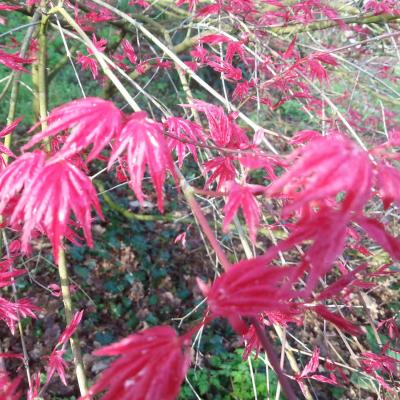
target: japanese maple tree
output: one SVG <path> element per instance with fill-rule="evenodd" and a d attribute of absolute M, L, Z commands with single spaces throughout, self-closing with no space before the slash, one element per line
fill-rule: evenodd
<path fill-rule="evenodd" d="M 400 197 L 399 70 L 400 4 L 394 0 L 333 2 L 318 0 L 199 0 L 118 2 L 101 0 L 53 2 L 44 0 L 0 1 L 0 24 L 6 27 L 16 15 L 30 21 L 0 34 L 1 102 L 8 112 L 1 126 L 0 200 L 2 257 L 0 271 L 0 320 L 13 335 L 20 335 L 23 354 L 0 353 L 0 359 L 18 359 L 24 369 L 8 371 L 0 364 L 0 398 L 19 399 L 24 391 L 30 400 L 46 397 L 50 382 L 57 377 L 68 386 L 68 368 L 73 365 L 81 399 L 176 399 L 191 366 L 199 362 L 192 349 L 202 332 L 225 319 L 239 337 L 244 359 L 264 353 L 266 369 L 271 366 L 287 399 L 310 398 L 325 385 L 339 385 L 359 373 L 379 398 L 396 393 L 400 387 L 398 314 L 383 306 L 381 320 L 374 319 L 367 303 L 369 292 L 387 286 L 388 279 L 397 276 L 400 257 L 400 240 L 396 227 Z M 72 303 L 67 257 L 72 245 L 93 247 L 101 231 L 109 229 L 106 204 L 121 216 L 145 220 L 153 215 L 137 215 L 112 200 L 108 193 L 119 188 L 125 197 L 134 196 L 143 212 L 147 201 L 173 223 L 178 219 L 169 206 L 175 198 L 204 238 L 210 258 L 210 275 L 194 277 L 192 290 L 205 299 L 200 315 L 190 311 L 179 326 L 170 321 L 135 332 L 121 332 L 118 341 L 92 351 L 95 357 L 114 357 L 97 377 L 87 371 L 82 353 L 87 351 L 78 338 L 85 325 L 85 313 Z M 31 299 L 19 296 L 16 281 L 31 277 L 25 263 L 28 257 L 40 261 L 47 241 L 60 277 L 60 286 L 52 282 L 45 295 L 63 298 L 65 327 L 52 344 L 52 352 L 40 358 L 42 365 L 32 370 L 24 338 L 23 318 L 39 319 L 47 312 Z M 321 335 L 320 344 L 303 344 L 295 336 L 310 318 L 338 339 L 337 349 Z M 22 116 L 17 104 L 24 86 L 31 88 L 34 106 L 31 120 Z M 78 96 L 56 82 L 66 66 L 71 69 Z M 62 43 L 63 58 L 54 63 L 48 57 L 56 39 Z M 189 228 L 170 245 L 186 245 Z M 14 34 L 25 28 L 24 37 Z M 66 354 L 71 345 L 72 361 Z M 372 334 L 377 346 L 370 346 Z M 343 347 L 350 353 L 342 357 Z"/>

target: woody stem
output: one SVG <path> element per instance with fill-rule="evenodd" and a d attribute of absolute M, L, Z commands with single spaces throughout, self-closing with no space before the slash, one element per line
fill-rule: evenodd
<path fill-rule="evenodd" d="M 48 107 L 47 100 L 48 83 L 47 78 L 47 41 L 46 28 L 48 20 L 48 15 L 42 15 L 39 31 L 39 52 L 37 70 L 37 91 L 38 109 L 41 121 L 41 127 L 44 131 L 47 127 L 47 111 Z M 61 245 L 58 250 L 58 259 L 57 261 L 66 320 L 67 326 L 71 321 L 73 316 L 71 295 L 69 287 L 69 281 L 65 253 Z M 87 394 L 87 382 L 84 370 L 79 340 L 75 334 L 70 340 L 70 343 L 73 355 L 73 359 L 79 388 L 82 397 Z M 50 142 L 47 140 L 45 144 L 47 151 L 50 151 Z M 43 0 L 41 4 L 43 10 L 46 5 Z"/>
<path fill-rule="evenodd" d="M 69 281 L 65 254 L 64 250 L 60 247 L 58 253 L 58 267 L 60 279 L 62 295 L 63 299 L 65 314 L 67 324 L 69 324 L 73 318 L 72 305 L 71 295 L 69 287 Z M 81 395 L 82 396 L 87 395 L 87 380 L 85 374 L 79 340 L 75 333 L 70 339 L 70 343 L 73 355 L 73 360 L 75 367 L 76 374 Z"/>

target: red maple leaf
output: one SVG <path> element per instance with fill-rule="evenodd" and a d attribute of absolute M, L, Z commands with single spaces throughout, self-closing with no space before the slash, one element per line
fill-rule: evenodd
<path fill-rule="evenodd" d="M 224 230 L 226 231 L 230 222 L 231 222 L 240 207 L 241 207 L 249 232 L 250 238 L 254 243 L 256 240 L 256 233 L 260 218 L 260 206 L 254 194 L 254 191 L 259 191 L 264 189 L 263 187 L 256 185 L 240 185 L 235 182 L 232 182 L 227 201 L 224 208 L 224 212 L 225 216 L 224 221 Z"/>
<path fill-rule="evenodd" d="M 28 143 L 22 148 L 25 150 L 31 147 L 47 137 L 53 136 L 70 129 L 70 133 L 65 140 L 63 148 L 58 153 L 58 157 L 63 158 L 67 158 L 88 147 L 92 144 L 93 146 L 88 156 L 88 161 L 90 161 L 98 156 L 102 149 L 110 143 L 112 139 L 118 136 L 122 125 L 122 113 L 113 103 L 99 98 L 90 97 L 83 99 L 75 100 L 54 109 L 46 119 L 48 126 L 45 130 L 34 135 Z M 31 129 L 32 131 L 37 125 Z"/>
<path fill-rule="evenodd" d="M 132 64 L 136 64 L 138 60 L 134 49 L 130 42 L 126 39 L 123 39 L 121 43 L 122 44 L 123 52 L 123 53 L 128 59 Z"/>
<path fill-rule="evenodd" d="M 294 297 L 294 293 L 291 289 L 291 284 L 294 270 L 289 268 L 268 266 L 264 260 L 260 258 L 255 258 L 250 260 L 242 261 L 232 266 L 229 270 L 219 277 L 205 294 L 207 297 L 207 302 L 213 315 L 227 318 L 235 329 L 244 334 L 243 326 L 240 322 L 241 317 L 246 317 L 256 316 L 263 312 L 267 313 L 273 311 L 291 312 L 295 308 L 295 304 L 290 304 L 289 300 Z"/>
<path fill-rule="evenodd" d="M 280 193 L 292 199 L 291 203 L 283 209 L 287 214 L 306 205 L 314 204 L 330 198 L 334 200 L 341 191 L 346 193 L 344 200 L 340 203 L 342 212 L 360 211 L 371 196 L 373 169 L 368 153 L 359 148 L 349 139 L 339 134 L 333 134 L 325 137 L 315 138 L 304 147 L 295 152 L 288 159 L 298 156 L 295 162 L 285 175 L 274 181 L 267 189 L 267 193 L 275 195 Z"/>
<path fill-rule="evenodd" d="M 29 72 L 28 71 L 23 65 L 25 64 L 29 64 L 33 62 L 33 59 L 29 59 L 20 57 L 18 54 L 11 54 L 7 53 L 0 49 L 0 63 L 13 70 L 25 72 Z"/>
<path fill-rule="evenodd" d="M 188 150 L 193 156 L 197 163 L 197 152 L 195 144 L 200 142 L 204 143 L 204 134 L 202 128 L 195 123 L 179 117 L 170 117 L 166 119 L 165 123 L 167 130 L 170 135 L 167 140 L 169 149 L 175 149 L 178 157 L 178 164 L 180 168 L 182 167 L 184 158 Z"/>
<path fill-rule="evenodd" d="M 31 236 L 34 229 L 43 230 L 52 243 L 55 261 L 58 261 L 58 252 L 64 237 L 71 236 L 69 227 L 71 211 L 73 211 L 76 221 L 83 229 L 86 240 L 89 246 L 93 245 L 91 230 L 91 208 L 93 207 L 102 219 L 102 214 L 95 190 L 91 181 L 86 175 L 73 164 L 65 160 L 50 160 L 35 172 L 24 189 L 11 217 L 11 224 L 16 224 L 23 220 L 22 249 L 24 253 L 28 251 Z"/>
<path fill-rule="evenodd" d="M 196 100 L 192 103 L 183 107 L 191 107 L 205 114 L 209 125 L 209 133 L 211 138 L 216 145 L 221 147 L 238 148 L 243 148 L 249 145 L 249 141 L 244 131 L 236 124 L 234 122 L 232 117 L 226 115 L 222 107 L 213 105 L 200 100 Z"/>
<path fill-rule="evenodd" d="M 68 342 L 68 341 L 74 333 L 82 319 L 83 314 L 83 310 L 80 311 L 75 313 L 72 319 L 68 325 L 65 329 L 61 334 L 58 340 L 57 346 L 58 345 L 62 345 Z"/>
<path fill-rule="evenodd" d="M 144 195 L 142 189 L 142 184 L 147 164 L 149 172 L 157 194 L 159 211 L 163 212 L 163 186 L 167 170 L 174 172 L 173 162 L 164 136 L 162 124 L 156 122 L 148 118 L 146 112 L 137 112 L 132 114 L 124 126 L 119 137 L 116 142 L 108 164 L 110 168 L 115 161 L 120 157 L 125 150 L 127 151 L 127 161 L 129 174 L 131 179 L 130 186 L 135 193 L 140 203 L 144 203 Z"/>
<path fill-rule="evenodd" d="M 364 333 L 361 328 L 353 324 L 341 316 L 330 311 L 323 305 L 318 305 L 310 309 L 315 312 L 324 319 L 332 323 L 345 332 L 350 334 L 354 336 L 358 336 Z"/>
<path fill-rule="evenodd" d="M 205 171 L 214 171 L 207 180 L 205 184 L 205 188 L 210 185 L 218 179 L 217 189 L 218 191 L 224 186 L 226 182 L 231 181 L 235 178 L 236 172 L 233 162 L 234 158 L 232 157 L 221 157 L 217 157 L 213 159 L 206 162 L 204 166 Z"/>
<path fill-rule="evenodd" d="M 18 391 L 18 387 L 21 381 L 21 378 L 17 378 L 13 380 L 10 379 L 8 375 L 4 370 L 0 370 L 0 398 L 4 400 L 18 400 L 22 397 L 21 396 L 20 392 Z"/>
<path fill-rule="evenodd" d="M 65 352 L 65 349 L 58 350 L 55 348 L 52 352 L 50 356 L 45 356 L 48 360 L 47 370 L 47 374 L 46 383 L 50 382 L 50 381 L 56 371 L 59 376 L 63 384 L 67 387 L 67 383 L 65 373 L 65 369 L 68 368 L 68 363 L 64 360 L 63 356 Z"/>
<path fill-rule="evenodd" d="M 45 162 L 45 155 L 43 152 L 35 151 L 36 152 L 23 154 L 5 168 L 0 174 L 0 214 L 3 214 L 6 207 L 34 177 L 38 170 L 42 168 Z"/>
<path fill-rule="evenodd" d="M 0 298 L 0 320 L 4 321 L 8 326 L 12 334 L 16 333 L 15 332 L 16 322 L 20 320 L 23 317 L 27 317 L 36 318 L 35 312 L 42 310 L 35 305 L 27 298 L 22 298 L 14 302 L 9 301 L 1 297 Z"/>
<path fill-rule="evenodd" d="M 6 287 L 11 285 L 13 281 L 13 278 L 22 275 L 26 273 L 26 271 L 20 269 L 16 269 L 12 268 L 12 261 L 11 259 L 7 259 L 1 262 L 0 263 L 0 288 Z"/>
<path fill-rule="evenodd" d="M 129 336 L 119 342 L 102 348 L 93 353 L 98 356 L 119 356 L 117 360 L 113 361 L 100 378 L 89 391 L 90 396 L 108 390 L 102 398 L 104 400 L 152 400 L 156 399 L 171 400 L 175 399 L 177 395 L 190 363 L 190 351 L 184 338 L 180 338 L 172 328 L 167 326 L 157 326 Z"/>

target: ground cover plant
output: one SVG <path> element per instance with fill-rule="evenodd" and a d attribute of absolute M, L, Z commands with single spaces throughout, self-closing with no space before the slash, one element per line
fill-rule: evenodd
<path fill-rule="evenodd" d="M 398 310 L 400 244 L 398 222 L 400 199 L 400 133 L 399 36 L 400 4 L 395 0 L 331 2 L 320 0 L 221 0 L 89 1 L 0 1 L 0 92 L 2 124 L 0 170 L 1 259 L 0 266 L 0 399 L 237 399 L 398 398 L 400 360 Z"/>

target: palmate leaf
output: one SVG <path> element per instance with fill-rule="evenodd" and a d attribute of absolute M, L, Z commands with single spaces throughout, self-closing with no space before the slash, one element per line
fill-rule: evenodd
<path fill-rule="evenodd" d="M 58 253 L 64 237 L 70 236 L 70 223 L 71 211 L 75 216 L 76 222 L 82 227 L 88 245 L 92 247 L 91 222 L 91 207 L 95 209 L 98 215 L 102 217 L 101 211 L 95 190 L 90 179 L 72 163 L 65 160 L 55 160 L 50 159 L 43 165 L 36 172 L 25 185 L 24 189 L 11 217 L 11 224 L 17 224 L 23 221 L 22 248 L 24 252 L 28 252 L 32 232 L 37 229 L 44 231 L 52 243 L 55 260 L 58 261 Z"/>
<path fill-rule="evenodd" d="M 165 120 L 165 125 L 170 135 L 167 140 L 168 146 L 171 150 L 175 149 L 178 159 L 178 164 L 180 168 L 182 167 L 184 158 L 189 150 L 196 162 L 197 162 L 197 152 L 195 144 L 198 143 L 203 143 L 205 140 L 203 130 L 198 124 L 179 117 L 170 117 Z"/>
<path fill-rule="evenodd" d="M 203 282 L 202 284 L 199 280 L 200 286 L 207 298 L 207 302 L 211 312 L 215 317 L 220 317 L 227 318 L 237 331 L 241 331 L 243 327 L 239 321 L 241 317 L 255 317 L 264 312 L 292 312 L 297 308 L 295 303 L 290 304 L 290 300 L 295 296 L 295 292 L 291 288 L 295 269 L 270 266 L 261 258 L 253 258 L 253 259 L 242 261 L 234 265 L 220 277 L 218 277 L 210 289 L 206 289 Z"/>
<path fill-rule="evenodd" d="M 251 240 L 255 243 L 257 229 L 260 219 L 260 206 L 253 192 L 264 188 L 257 185 L 240 185 L 233 181 L 230 189 L 228 198 L 224 208 L 224 212 L 225 216 L 224 221 L 224 230 L 227 230 L 229 224 L 237 213 L 239 208 L 241 208 L 246 222 Z"/>
<path fill-rule="evenodd" d="M 4 211 L 9 202 L 28 184 L 43 166 L 45 162 L 45 153 L 38 151 L 34 151 L 36 152 L 23 154 L 5 168 L 0 174 L 0 214 L 3 214 Z"/>
<path fill-rule="evenodd" d="M 89 391 L 90 396 L 105 391 L 108 391 L 101 399 L 106 400 L 152 400 L 156 399 L 171 400 L 175 399 L 177 395 L 190 363 L 190 351 L 184 337 L 177 336 L 175 330 L 167 326 L 157 326 L 129 336 L 119 342 L 102 348 L 93 353 L 98 356 L 119 356 L 103 373 L 100 378 Z"/>
<path fill-rule="evenodd" d="M 89 97 L 84 99 L 75 100 L 54 109 L 46 119 L 48 126 L 45 130 L 34 135 L 31 139 L 22 149 L 25 150 L 30 148 L 45 138 L 56 135 L 67 130 L 71 130 L 66 140 L 62 149 L 57 153 L 59 158 L 67 158 L 75 154 L 93 144 L 87 160 L 90 161 L 97 157 L 104 147 L 108 145 L 114 138 L 118 136 L 122 126 L 122 112 L 111 102 L 99 98 Z"/>
<path fill-rule="evenodd" d="M 9 301 L 1 297 L 0 298 L 0 321 L 4 321 L 8 326 L 12 334 L 14 334 L 17 321 L 24 317 L 36 318 L 35 312 L 43 310 L 42 309 L 33 304 L 30 300 L 26 298 L 22 298 L 14 302 Z"/>
<path fill-rule="evenodd" d="M 0 398 L 6 400 L 18 400 L 21 398 L 21 394 L 18 389 L 19 385 L 21 381 L 21 377 L 11 380 L 7 373 L 4 370 L 0 369 Z"/>
<path fill-rule="evenodd" d="M 20 57 L 19 54 L 10 54 L 0 49 L 0 63 L 6 66 L 6 67 L 16 71 L 28 72 L 28 70 L 22 65 L 26 64 L 29 64 L 33 62 L 33 59 L 29 59 Z"/>
<path fill-rule="evenodd" d="M 324 137 L 316 138 L 293 154 L 298 157 L 287 173 L 272 183 L 267 189 L 267 193 L 272 196 L 281 194 L 292 199 L 291 203 L 284 208 L 284 212 L 289 213 L 304 206 L 335 198 L 341 191 L 346 193 L 345 199 L 341 203 L 341 209 L 344 214 L 350 211 L 360 211 L 371 196 L 373 168 L 367 152 L 359 148 L 349 139 L 342 135 L 336 133 Z"/>
<path fill-rule="evenodd" d="M 163 212 L 163 186 L 165 179 L 167 170 L 174 171 L 173 161 L 164 136 L 163 125 L 148 118 L 146 112 L 137 112 L 132 114 L 124 126 L 118 139 L 116 142 L 108 164 L 109 169 L 117 159 L 126 151 L 127 155 L 128 171 L 131 179 L 130 186 L 135 193 L 140 203 L 143 203 L 145 197 L 142 188 L 142 184 L 146 167 L 147 166 L 157 194 L 159 211 Z"/>

